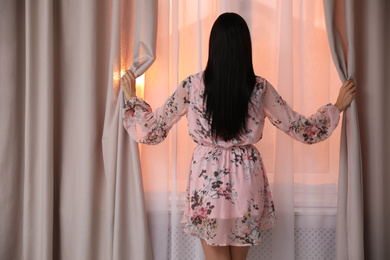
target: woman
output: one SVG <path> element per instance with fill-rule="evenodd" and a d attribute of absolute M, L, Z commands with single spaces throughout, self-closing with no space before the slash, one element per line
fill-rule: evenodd
<path fill-rule="evenodd" d="M 201 239 L 202 245 L 207 259 L 245 259 L 250 246 L 260 244 L 260 231 L 276 224 L 275 212 L 268 181 L 259 151 L 252 145 L 261 139 L 266 116 L 278 128 L 298 141 L 310 144 L 325 140 L 333 131 L 337 125 L 342 111 L 348 106 L 355 96 L 356 90 L 353 82 L 347 81 L 342 86 L 337 100 L 334 105 L 329 104 L 320 108 L 315 114 L 307 118 L 293 111 L 266 79 L 255 75 L 253 69 L 250 33 L 246 23 L 239 15 L 232 13 L 224 13 L 215 21 L 210 35 L 208 63 L 204 72 L 187 77 L 162 106 L 153 112 L 147 103 L 135 96 L 135 78 L 131 72 L 127 72 L 120 81 L 127 101 L 124 108 L 123 119 L 124 127 L 135 141 L 147 144 L 157 144 L 163 141 L 171 128 L 183 115 L 187 116 L 190 136 L 198 145 L 194 151 L 188 179 L 187 200 L 182 221 L 185 225 L 184 231 Z"/>

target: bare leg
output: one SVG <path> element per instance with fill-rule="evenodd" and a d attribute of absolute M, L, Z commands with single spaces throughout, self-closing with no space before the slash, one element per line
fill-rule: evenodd
<path fill-rule="evenodd" d="M 229 246 L 211 246 L 207 244 L 205 240 L 201 239 L 202 244 L 206 259 L 207 260 L 231 260 Z"/>
<path fill-rule="evenodd" d="M 243 247 L 235 246 L 230 246 L 230 250 L 231 260 L 246 260 L 247 255 L 250 247 L 248 246 L 241 246 Z"/>

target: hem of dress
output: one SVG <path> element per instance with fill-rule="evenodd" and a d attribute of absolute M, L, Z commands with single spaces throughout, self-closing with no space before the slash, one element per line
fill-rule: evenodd
<path fill-rule="evenodd" d="M 277 223 L 277 221 L 276 221 L 271 224 L 261 227 L 260 230 L 263 230 L 268 229 L 274 227 Z"/>
<path fill-rule="evenodd" d="M 236 246 L 243 247 L 252 246 L 256 246 L 261 244 L 261 239 L 257 242 L 253 244 L 234 243 L 215 244 L 210 244 L 209 241 L 197 233 L 192 232 L 185 228 L 184 227 L 183 231 L 188 234 L 203 240 L 208 244 L 206 245 L 215 246 Z M 268 229 L 274 227 L 277 223 L 277 221 L 273 222 L 273 223 L 266 226 L 260 228 L 260 230 L 263 230 Z M 181 222 L 182 224 L 186 224 L 186 222 Z"/>

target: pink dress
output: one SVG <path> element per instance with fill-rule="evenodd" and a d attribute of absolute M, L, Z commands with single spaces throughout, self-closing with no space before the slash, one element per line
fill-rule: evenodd
<path fill-rule="evenodd" d="M 187 77 L 164 104 L 153 112 L 150 106 L 140 98 L 132 98 L 126 103 L 123 112 L 123 123 L 126 130 L 135 141 L 142 143 L 155 145 L 163 141 L 171 128 L 183 115 L 187 115 L 189 135 L 198 144 L 194 151 L 188 177 L 187 198 L 182 221 L 185 225 L 184 231 L 192 235 L 203 239 L 210 245 L 227 246 L 225 245 L 244 246 L 260 244 L 260 231 L 276 224 L 275 210 L 263 162 L 259 152 L 253 145 L 262 138 L 265 116 L 279 129 L 298 141 L 310 144 L 325 140 L 333 131 L 337 125 L 340 117 L 340 111 L 334 106 L 329 104 L 320 108 L 315 114 L 307 118 L 293 111 L 287 103 L 283 100 L 270 83 L 263 78 L 257 77 L 249 108 L 249 116 L 247 122 L 248 132 L 242 136 L 227 142 L 220 140 L 215 141 L 211 138 L 210 126 L 205 118 L 205 107 L 203 100 L 204 86 L 201 73 Z"/>

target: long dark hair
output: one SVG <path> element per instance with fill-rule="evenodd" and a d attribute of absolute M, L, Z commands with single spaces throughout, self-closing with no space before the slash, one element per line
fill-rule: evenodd
<path fill-rule="evenodd" d="M 236 13 L 224 13 L 218 17 L 212 28 L 209 41 L 209 55 L 207 65 L 204 74 L 205 91 L 204 96 L 204 101 L 206 104 L 206 118 L 210 121 L 212 137 L 216 140 L 218 137 L 225 141 L 234 139 L 247 130 L 246 124 L 246 120 L 248 116 L 248 105 L 256 80 L 252 63 L 252 54 L 251 41 L 249 29 L 244 19 Z"/>

